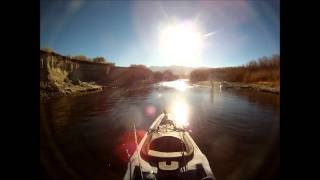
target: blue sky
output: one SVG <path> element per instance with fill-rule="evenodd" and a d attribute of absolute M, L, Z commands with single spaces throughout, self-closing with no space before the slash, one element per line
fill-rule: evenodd
<path fill-rule="evenodd" d="M 144 64 L 148 66 L 156 65 L 161 66 L 174 65 L 219 67 L 240 65 L 263 56 L 269 56 L 280 52 L 280 13 L 278 0 L 226 1 L 128 1 L 104 1 L 97 0 L 93 1 L 40 1 L 40 46 L 51 48 L 62 55 L 85 55 L 90 58 L 98 56 L 102 56 L 119 66 L 127 66 L 131 64 Z M 195 56 L 183 48 L 179 49 L 191 58 L 180 58 L 176 56 L 164 55 L 164 45 L 159 45 L 161 34 L 166 27 L 172 26 L 172 21 L 176 24 L 183 22 L 190 22 L 198 29 L 197 33 L 201 35 L 202 46 Z"/>

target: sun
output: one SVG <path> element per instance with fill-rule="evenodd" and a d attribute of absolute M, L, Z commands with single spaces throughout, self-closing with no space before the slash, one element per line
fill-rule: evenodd
<path fill-rule="evenodd" d="M 185 21 L 183 22 L 175 22 L 161 28 L 160 39 L 160 47 L 161 53 L 165 55 L 169 59 L 172 64 L 179 65 L 188 65 L 193 64 L 198 61 L 202 51 L 203 47 L 203 36 L 199 29 L 197 25 L 191 21 Z"/>

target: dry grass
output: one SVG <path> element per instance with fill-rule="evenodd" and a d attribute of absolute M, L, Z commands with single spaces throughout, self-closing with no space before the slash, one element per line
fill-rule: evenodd
<path fill-rule="evenodd" d="M 270 57 L 263 57 L 257 60 L 251 61 L 245 65 L 235 67 L 217 68 L 197 69 L 191 72 L 190 77 L 191 81 L 195 82 L 202 81 L 210 80 L 211 79 L 215 81 L 241 82 L 246 83 L 269 82 L 278 82 L 279 84 L 280 78 L 280 55 L 274 55 Z"/>

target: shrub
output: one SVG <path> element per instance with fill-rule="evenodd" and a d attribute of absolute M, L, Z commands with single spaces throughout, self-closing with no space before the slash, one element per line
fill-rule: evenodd
<path fill-rule="evenodd" d="M 107 63 L 107 62 L 104 57 L 95 57 L 94 59 L 93 57 L 93 62 L 100 63 Z"/>
<path fill-rule="evenodd" d="M 77 60 L 86 61 L 90 61 L 90 59 L 83 55 L 76 55 L 78 56 L 73 56 L 72 58 Z"/>
<path fill-rule="evenodd" d="M 246 64 L 241 66 L 235 67 L 216 68 L 204 69 L 197 69 L 191 72 L 190 77 L 191 81 L 195 82 L 200 81 L 204 81 L 212 79 L 212 80 L 219 81 L 241 82 L 245 82 L 249 83 L 253 82 L 266 81 L 279 82 L 280 78 L 280 56 L 276 54 L 269 57 L 262 57 L 257 60 L 251 60 Z"/>

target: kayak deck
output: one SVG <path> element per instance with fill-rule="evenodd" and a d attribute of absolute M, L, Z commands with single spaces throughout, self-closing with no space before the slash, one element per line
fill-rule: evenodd
<path fill-rule="evenodd" d="M 128 168 L 124 178 L 124 180 L 139 179 L 187 179 L 189 180 L 194 179 L 201 179 L 205 178 L 214 180 L 215 178 L 210 167 L 208 160 L 195 143 L 187 131 L 180 125 L 175 122 L 170 114 L 162 113 L 152 124 L 147 134 L 143 138 L 134 153 L 131 157 L 128 164 Z"/>

